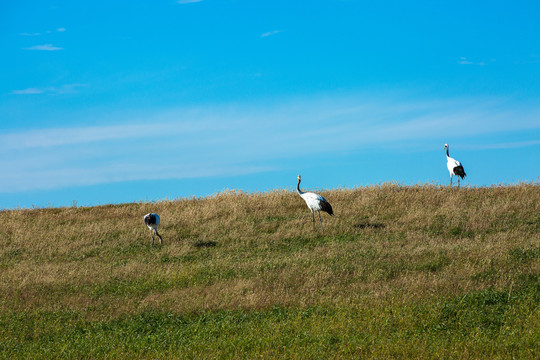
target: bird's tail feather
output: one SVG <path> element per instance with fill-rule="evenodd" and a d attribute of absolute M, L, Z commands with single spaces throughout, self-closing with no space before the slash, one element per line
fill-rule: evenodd
<path fill-rule="evenodd" d="M 333 210 L 331 206 L 328 202 L 322 202 L 321 205 L 321 210 L 328 213 L 329 215 L 333 215 Z"/>
<path fill-rule="evenodd" d="M 461 177 L 462 180 L 466 175 L 466 174 L 462 165 L 461 165 L 454 167 L 454 174 Z"/>

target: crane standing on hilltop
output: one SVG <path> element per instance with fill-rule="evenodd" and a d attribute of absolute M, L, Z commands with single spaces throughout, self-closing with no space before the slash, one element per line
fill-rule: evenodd
<path fill-rule="evenodd" d="M 321 231 L 323 231 L 322 220 L 321 221 L 320 210 L 327 212 L 329 215 L 333 215 L 333 211 L 331 206 L 329 202 L 321 196 L 315 193 L 309 192 L 302 192 L 299 187 L 301 181 L 301 177 L 302 176 L 298 175 L 297 191 L 299 195 L 303 198 L 312 213 L 312 219 L 313 231 L 314 229 L 314 211 L 317 211 L 319 218 L 321 227 Z"/>
<path fill-rule="evenodd" d="M 447 162 L 447 167 L 450 174 L 450 186 L 452 186 L 452 179 L 454 175 L 458 176 L 458 188 L 460 185 L 460 176 L 462 180 L 466 175 L 466 174 L 462 165 L 460 162 L 454 159 L 449 156 L 449 148 L 448 144 L 445 144 L 444 149 L 446 150 Z"/>
<path fill-rule="evenodd" d="M 154 213 L 149 213 L 144 216 L 144 222 L 148 227 L 151 231 L 152 241 L 152 246 L 154 246 L 154 232 L 160 239 L 160 244 L 161 246 L 163 241 L 161 235 L 159 234 L 157 230 L 158 226 L 160 223 L 160 216 Z"/>

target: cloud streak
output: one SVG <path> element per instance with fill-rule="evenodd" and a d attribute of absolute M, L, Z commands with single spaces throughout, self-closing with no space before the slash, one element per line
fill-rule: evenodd
<path fill-rule="evenodd" d="M 34 88 L 30 88 L 17 90 L 12 90 L 11 93 L 15 95 L 25 95 L 46 94 L 54 94 L 52 95 L 61 94 L 65 94 L 76 93 L 78 88 L 85 87 L 85 84 L 67 84 L 59 87 Z"/>
<path fill-rule="evenodd" d="M 41 94 L 44 93 L 44 90 L 36 88 L 26 88 L 28 89 L 16 90 L 12 90 L 12 94 L 21 95 L 37 94 Z"/>
<path fill-rule="evenodd" d="M 275 35 L 282 32 L 282 30 L 275 30 L 267 32 L 266 32 L 262 34 L 261 35 L 262 38 Z"/>
<path fill-rule="evenodd" d="M 23 49 L 27 50 L 46 51 L 54 51 L 63 50 L 63 48 L 61 47 L 54 46 L 51 44 L 46 44 L 42 45 L 38 45 L 26 48 Z"/>
<path fill-rule="evenodd" d="M 19 33 L 20 36 L 40 36 L 43 34 L 39 32 L 30 33 L 26 32 L 24 33 Z M 63 27 L 61 27 L 54 30 L 57 32 L 65 32 L 67 29 Z M 52 33 L 51 29 L 44 32 L 47 34 L 48 34 Z"/>
<path fill-rule="evenodd" d="M 525 141 L 517 141 L 513 142 L 495 143 L 490 144 L 472 145 L 467 145 L 462 147 L 463 149 L 476 150 L 480 150 L 503 149 L 513 149 L 527 147 L 540 145 L 540 140 L 529 140 Z"/>
<path fill-rule="evenodd" d="M 483 61 L 472 61 L 468 59 L 465 57 L 460 57 L 457 63 L 461 65 L 472 65 L 483 66 L 487 65 L 487 62 Z M 488 62 L 492 62 L 497 61 L 494 59 L 492 59 Z"/>
<path fill-rule="evenodd" d="M 392 148 L 410 142 L 418 146 L 429 143 L 444 143 L 453 138 L 463 138 L 522 130 L 539 129 L 540 108 L 533 105 L 512 107 L 499 99 L 403 102 L 397 98 L 382 100 L 359 95 L 343 97 L 334 96 L 309 99 L 295 99 L 274 104 L 239 104 L 210 108 L 180 109 L 156 113 L 150 117 L 136 121 L 132 119 L 119 119 L 111 125 L 37 129 L 0 134 L 0 166 L 11 170 L 0 181 L 0 192 L 13 192 L 136 180 L 179 179 L 202 177 L 241 175 L 273 169 L 284 159 L 336 154 L 341 152 L 373 148 Z M 499 147 L 537 146 L 539 141 L 528 140 L 492 146 Z"/>

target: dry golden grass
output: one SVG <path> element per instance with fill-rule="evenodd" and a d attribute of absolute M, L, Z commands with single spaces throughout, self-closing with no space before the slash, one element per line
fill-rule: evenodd
<path fill-rule="evenodd" d="M 238 192 L 227 192 L 205 198 L 91 207 L 13 210 L 0 212 L 0 270 L 0 312 L 28 310 L 71 310 L 84 313 L 89 318 L 111 318 L 148 309 L 158 309 L 180 314 L 222 309 L 262 309 L 277 305 L 303 307 L 317 305 L 371 305 L 417 301 L 434 296 L 458 295 L 473 290 L 510 288 L 520 273 L 539 274 L 538 254 L 540 247 L 540 191 L 536 184 L 482 188 L 454 188 L 430 186 L 405 186 L 387 185 L 321 192 L 334 206 L 335 217 L 322 214 L 326 233 L 311 230 L 311 215 L 302 199 L 293 192 L 283 191 L 249 194 Z M 164 239 L 164 246 L 150 247 L 150 233 L 141 220 L 146 212 L 157 212 L 161 217 L 160 232 Z"/>
<path fill-rule="evenodd" d="M 0 212 L 0 338 L 0 357 L 11 358 L 339 358 L 539 358 L 540 330 L 540 187 L 535 184 L 481 188 L 460 188 L 386 185 L 320 192 L 334 207 L 335 216 L 322 215 L 326 232 L 312 231 L 311 215 L 303 200 L 295 192 L 279 191 L 252 194 L 227 192 L 204 198 L 90 207 L 9 210 Z M 151 247 L 150 234 L 142 219 L 147 212 L 159 213 L 164 246 Z"/>

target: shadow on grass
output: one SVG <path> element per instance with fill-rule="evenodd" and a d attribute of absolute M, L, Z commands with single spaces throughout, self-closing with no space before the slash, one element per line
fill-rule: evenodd
<path fill-rule="evenodd" d="M 214 247 L 218 244 L 214 241 L 199 241 L 194 244 L 194 246 L 197 248 L 207 248 Z"/>
<path fill-rule="evenodd" d="M 354 225 L 354 227 L 361 229 L 383 229 L 387 226 L 385 224 L 376 222 L 374 223 L 365 222 L 361 222 Z"/>

